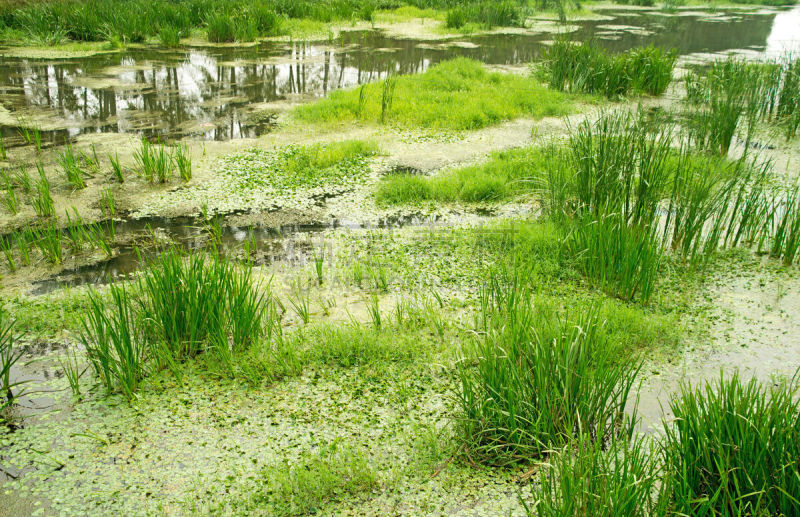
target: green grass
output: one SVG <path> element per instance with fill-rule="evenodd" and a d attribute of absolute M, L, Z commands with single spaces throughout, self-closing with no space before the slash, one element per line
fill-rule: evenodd
<path fill-rule="evenodd" d="M 223 172 L 233 178 L 236 188 L 245 190 L 265 186 L 280 191 L 292 191 L 302 188 L 310 188 L 330 184 L 343 185 L 352 184 L 364 177 L 368 171 L 368 158 L 380 152 L 375 142 L 354 140 L 302 146 L 291 145 L 272 150 L 253 149 L 227 156 L 224 160 Z"/>
<path fill-rule="evenodd" d="M 797 402 L 798 388 L 797 380 L 764 386 L 754 379 L 746 382 L 735 374 L 716 383 L 693 389 L 685 385 L 680 393 L 671 399 L 669 406 L 674 416 L 673 422 L 667 426 L 663 444 L 666 469 L 676 476 L 669 495 L 676 513 L 692 515 L 796 515 L 800 509 L 800 412 Z"/>
<path fill-rule="evenodd" d="M 601 94 L 609 98 L 616 98 L 633 93 L 643 93 L 657 96 L 663 94 L 672 79 L 672 74 L 677 57 L 677 51 L 667 51 L 652 46 L 636 48 L 620 55 L 612 55 L 594 42 L 575 42 L 561 38 L 547 49 L 542 63 L 536 72 L 548 82 L 550 87 L 562 91 L 577 93 Z"/>
<path fill-rule="evenodd" d="M 510 74 L 487 71 L 479 62 L 464 58 L 458 58 L 432 67 L 422 74 L 396 77 L 394 86 L 384 82 L 366 84 L 357 89 L 333 92 L 327 99 L 297 107 L 293 112 L 296 120 L 303 122 L 326 123 L 348 121 L 378 122 L 382 120 L 393 126 L 457 130 L 477 129 L 522 116 L 540 117 L 562 115 L 573 111 L 572 101 L 563 94 L 548 90 L 532 79 Z M 387 96 L 390 92 L 391 97 L 387 107 Z"/>
<path fill-rule="evenodd" d="M 492 2 L 487 1 L 479 2 L 465 2 L 448 10 L 445 21 L 447 28 L 459 29 L 472 22 L 484 28 L 491 28 L 497 26 L 523 26 L 525 19 L 525 10 L 520 2 L 507 0 Z"/>
<path fill-rule="evenodd" d="M 21 357 L 22 353 L 15 349 L 15 345 L 21 336 L 18 331 L 18 327 L 17 323 L 6 310 L 4 307 L 0 306 L 0 421 L 3 417 L 2 411 L 12 404 L 21 393 L 17 388 L 20 383 L 11 381 L 11 370 Z"/>
<path fill-rule="evenodd" d="M 445 171 L 431 177 L 411 174 L 392 174 L 385 176 L 379 184 L 375 193 L 377 202 L 383 205 L 416 204 L 433 201 L 438 202 L 493 202 L 506 201 L 514 197 L 531 193 L 537 186 L 539 180 L 553 161 L 548 148 L 528 147 L 492 153 L 486 162 L 477 165 Z"/>
<path fill-rule="evenodd" d="M 464 445 L 472 458 L 495 466 L 530 462 L 584 434 L 604 443 L 627 431 L 618 426 L 624 417 L 627 402 L 638 368 L 638 361 L 607 337 L 595 306 L 575 315 L 560 315 L 550 307 L 539 305 L 523 282 L 527 275 L 521 267 L 508 274 L 494 277 L 480 294 L 480 309 L 477 316 L 476 341 L 465 348 L 464 356 L 458 364 L 457 417 Z"/>
<path fill-rule="evenodd" d="M 547 517 L 565 516 L 644 517 L 668 515 L 666 501 L 659 493 L 662 477 L 656 451 L 652 450 L 646 437 L 636 437 L 629 442 L 625 440 L 614 440 L 606 445 L 583 436 L 549 459 L 539 478 L 539 488 L 532 488 L 535 503 L 526 508 L 528 516 Z"/>

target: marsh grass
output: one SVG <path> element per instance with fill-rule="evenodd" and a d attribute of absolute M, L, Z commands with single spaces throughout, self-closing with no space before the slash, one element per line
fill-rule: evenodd
<path fill-rule="evenodd" d="M 698 148 L 726 156 L 736 134 L 743 136 L 746 154 L 758 122 L 764 120 L 772 119 L 785 127 L 787 138 L 791 138 L 796 131 L 800 108 L 797 98 L 800 91 L 799 61 L 788 59 L 783 62 L 769 62 L 753 63 L 733 57 L 713 63 L 707 70 L 691 72 L 686 78 L 688 113 L 688 127 L 691 140 Z"/>
<path fill-rule="evenodd" d="M 659 495 L 664 485 L 657 452 L 646 436 L 633 437 L 630 442 L 626 440 L 613 440 L 607 445 L 583 436 L 549 457 L 548 463 L 543 464 L 539 487 L 532 489 L 534 504 L 526 507 L 528 516 L 549 517 L 576 515 L 614 517 L 642 517 L 668 515 L 666 499 Z"/>
<path fill-rule="evenodd" d="M 471 23 L 487 29 L 497 26 L 523 26 L 525 19 L 525 9 L 522 3 L 506 0 L 494 2 L 472 0 L 456 5 L 447 11 L 445 22 L 446 28 L 460 29 Z"/>
<path fill-rule="evenodd" d="M 394 126 L 458 130 L 477 129 L 522 116 L 540 117 L 562 115 L 572 111 L 572 101 L 561 93 L 548 90 L 532 79 L 510 74 L 487 71 L 481 63 L 463 57 L 434 65 L 422 74 L 398 76 L 393 87 L 390 106 L 386 105 L 387 82 L 366 84 L 357 89 L 335 91 L 327 99 L 297 107 L 293 112 L 296 119 L 303 122 L 328 123 L 355 120 L 367 122 L 383 122 Z"/>
<path fill-rule="evenodd" d="M 185 181 L 189 181 L 192 176 L 192 164 L 188 146 L 178 144 L 180 145 L 175 146 L 173 153 L 173 160 L 180 176 Z"/>
<path fill-rule="evenodd" d="M 365 177 L 368 171 L 369 158 L 379 153 L 379 148 L 375 142 L 358 140 L 346 140 L 337 142 L 315 144 L 304 146 L 290 145 L 271 150 L 252 149 L 229 157 L 224 172 L 232 177 L 239 188 L 246 189 L 266 187 L 282 192 L 291 192 L 301 188 L 311 188 L 326 185 L 351 185 Z"/>
<path fill-rule="evenodd" d="M 376 200 L 380 205 L 417 204 L 429 202 L 495 202 L 506 201 L 515 197 L 528 195 L 541 184 L 541 179 L 559 160 L 551 154 L 561 150 L 554 147 L 529 147 L 492 153 L 487 161 L 478 165 L 443 171 L 434 176 L 402 173 L 385 175 L 375 191 Z"/>
<path fill-rule="evenodd" d="M 677 51 L 667 51 L 652 46 L 633 49 L 623 54 L 612 55 L 594 42 L 574 42 L 561 37 L 547 49 L 540 70 L 540 75 L 546 79 L 550 87 L 562 91 L 577 93 L 601 94 L 609 98 L 617 98 L 632 93 L 643 93 L 656 96 L 663 94 L 671 81 L 674 67 L 677 57 Z"/>
<path fill-rule="evenodd" d="M 109 302 L 93 294 L 91 309 L 84 323 L 82 340 L 93 368 L 109 392 L 120 392 L 129 399 L 133 397 L 142 379 L 152 371 L 167 369 L 179 377 L 181 363 L 198 356 L 204 357 L 208 363 L 230 373 L 236 368 L 234 358 L 246 352 L 255 343 L 260 341 L 268 327 L 265 317 L 273 317 L 270 294 L 260 290 L 261 284 L 253 282 L 251 270 L 214 255 L 197 254 L 185 257 L 174 250 L 160 255 L 136 281 L 133 290 L 111 283 Z"/>
<path fill-rule="evenodd" d="M 629 225 L 617 214 L 610 214 L 587 220 L 578 220 L 564 241 L 565 251 L 580 272 L 615 296 L 625 300 L 638 299 L 643 302 L 647 301 L 653 293 L 662 256 L 660 243 L 653 228 L 645 226 Z"/>
<path fill-rule="evenodd" d="M 676 476 L 669 495 L 672 507 L 676 513 L 696 515 L 794 515 L 800 510 L 800 465 L 800 409 L 797 402 L 798 378 L 764 387 L 755 379 L 745 382 L 735 373 L 730 377 L 692 389 L 687 384 L 670 400 L 669 407 L 675 418 L 666 427 L 663 446 L 666 469 Z"/>
<path fill-rule="evenodd" d="M 109 154 L 108 157 L 111 166 L 111 170 L 113 178 L 120 183 L 124 183 L 124 177 L 123 170 L 120 163 L 119 157 L 116 152 L 113 156 Z"/>
<path fill-rule="evenodd" d="M 50 217 L 55 215 L 55 209 L 54 202 L 51 195 L 51 186 L 49 181 L 45 174 L 44 170 L 40 163 L 38 166 L 39 179 L 35 185 L 36 195 L 33 200 L 34 209 L 38 216 L 43 217 Z"/>
<path fill-rule="evenodd" d="M 58 162 L 67 180 L 72 186 L 76 190 L 82 189 L 86 187 L 85 179 L 88 175 L 79 163 L 79 158 L 75 153 L 71 145 L 68 144 L 64 149 L 58 158 Z"/>
<path fill-rule="evenodd" d="M 84 319 L 81 341 L 86 350 L 89 361 L 101 382 L 109 392 L 120 391 L 128 400 L 132 399 L 146 373 L 147 350 L 141 337 L 129 292 L 125 287 L 112 284 L 109 288 L 110 302 L 106 302 L 94 293 L 90 294 L 91 306 Z"/>
<path fill-rule="evenodd" d="M 4 308 L 0 307 L 0 389 L 2 392 L 2 401 L 0 401 L 0 413 L 15 402 L 16 398 L 22 395 L 22 391 L 17 391 L 17 387 L 22 383 L 11 381 L 11 370 L 20 359 L 22 355 L 21 351 L 15 349 L 15 344 L 21 337 L 18 333 L 15 321 Z"/>
<path fill-rule="evenodd" d="M 145 139 L 142 139 L 140 148 L 134 151 L 134 160 L 140 175 L 146 180 L 151 183 L 166 183 L 172 180 L 173 174 L 175 167 L 175 160 L 174 156 L 168 149 L 168 147 L 162 144 L 152 144 Z"/>
<path fill-rule="evenodd" d="M 575 316 L 558 315 L 552 308 L 535 305 L 531 293 L 523 281 L 524 271 L 515 270 L 505 278 L 494 276 L 480 294 L 476 341 L 466 348 L 457 368 L 458 382 L 457 397 L 461 435 L 471 458 L 493 465 L 505 465 L 530 462 L 584 434 L 602 443 L 629 432 L 619 425 L 624 419 L 626 405 L 639 367 L 637 359 L 620 360 L 625 353 L 607 338 L 596 308 Z"/>
<path fill-rule="evenodd" d="M 777 207 L 771 246 L 770 255 L 775 258 L 782 258 L 783 264 L 789 267 L 800 255 L 800 185 L 796 185 L 785 194 L 782 201 Z"/>

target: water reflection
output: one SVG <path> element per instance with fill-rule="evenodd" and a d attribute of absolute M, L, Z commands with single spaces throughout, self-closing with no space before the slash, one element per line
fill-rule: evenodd
<path fill-rule="evenodd" d="M 490 64 L 520 64 L 537 58 L 552 34 L 489 35 L 464 38 L 473 45 L 467 46 L 389 38 L 376 31 L 347 32 L 331 44 L 295 43 L 266 43 L 244 48 L 221 47 L 184 49 L 174 51 L 131 49 L 123 53 L 54 61 L 0 58 L 0 100 L 13 116 L 23 116 L 53 129 L 43 133 L 45 143 L 60 144 L 82 133 L 101 132 L 135 133 L 150 138 L 200 138 L 215 140 L 258 136 L 274 127 L 269 102 L 320 97 L 332 91 L 379 79 L 389 73 L 419 73 L 435 62 L 458 56 L 469 56 Z M 797 45 L 796 21 L 799 13 L 797 9 L 779 14 L 765 13 L 668 16 L 658 12 L 636 13 L 611 11 L 614 21 L 583 21 L 574 36 L 582 40 L 593 38 L 615 52 L 650 43 L 679 49 L 680 53 L 715 52 L 736 48 L 770 48 L 789 37 Z M 11 122 L 1 129 L 10 146 L 24 144 Z"/>
<path fill-rule="evenodd" d="M 775 16 L 771 30 L 766 43 L 766 52 L 769 57 L 781 57 L 789 54 L 796 57 L 800 52 L 800 4 L 789 11 L 782 12 Z"/>

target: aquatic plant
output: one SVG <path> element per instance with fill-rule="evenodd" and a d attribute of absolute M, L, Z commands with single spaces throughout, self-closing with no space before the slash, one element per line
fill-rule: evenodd
<path fill-rule="evenodd" d="M 168 48 L 176 48 L 180 46 L 180 41 L 182 34 L 180 30 L 176 28 L 172 27 L 165 27 L 161 28 L 158 34 L 161 45 Z"/>
<path fill-rule="evenodd" d="M 666 425 L 663 446 L 665 468 L 676 477 L 668 495 L 673 509 L 678 513 L 696 515 L 792 515 L 800 511 L 800 409 L 797 402 L 798 378 L 764 387 L 755 378 L 744 382 L 737 372 L 728 378 L 720 377 L 719 381 L 694 388 L 685 384 L 670 400 L 669 407 L 675 418 Z"/>
<path fill-rule="evenodd" d="M 39 174 L 39 179 L 35 185 L 36 195 L 33 200 L 34 209 L 38 216 L 43 217 L 55 216 L 55 206 L 50 192 L 51 186 L 42 166 L 39 162 L 37 166 Z"/>
<path fill-rule="evenodd" d="M 112 175 L 119 183 L 124 183 L 124 177 L 123 170 L 120 163 L 119 158 L 117 152 L 113 156 L 109 154 L 108 158 L 111 165 Z"/>
<path fill-rule="evenodd" d="M 82 369 L 77 356 L 77 352 L 73 349 L 69 348 L 65 352 L 64 357 L 59 357 L 59 363 L 69 384 L 71 390 L 74 397 L 80 399 L 81 397 L 80 379 L 89 367 L 89 365 L 85 365 Z"/>
<path fill-rule="evenodd" d="M 610 214 L 587 220 L 579 218 L 564 241 L 565 252 L 580 272 L 615 296 L 625 300 L 638 299 L 643 302 L 647 301 L 653 293 L 658 270 L 662 258 L 661 248 L 654 228 L 646 226 L 630 225 L 617 214 Z"/>
<path fill-rule="evenodd" d="M 528 516 L 549 517 L 573 515 L 591 515 L 611 517 L 644 517 L 667 514 L 667 498 L 660 496 L 666 485 L 661 471 L 658 454 L 646 436 L 639 436 L 629 440 L 613 440 L 606 444 L 586 436 L 582 436 L 549 457 L 549 461 L 541 466 L 543 470 L 539 478 L 539 487 L 531 489 L 534 501 L 532 505 L 525 504 Z"/>
<path fill-rule="evenodd" d="M 31 180 L 26 167 L 24 165 L 20 165 L 17 170 L 14 176 L 14 182 L 25 194 L 29 194 L 32 190 L 32 185 Z"/>
<path fill-rule="evenodd" d="M 468 23 L 474 23 L 484 28 L 491 28 L 497 26 L 522 26 L 525 20 L 525 13 L 523 3 L 507 0 L 502 0 L 497 2 L 479 1 L 464 2 L 454 6 L 448 10 L 446 17 L 446 27 L 458 29 L 463 27 Z"/>
<path fill-rule="evenodd" d="M 147 350 L 141 337 L 128 290 L 122 286 L 111 284 L 109 288 L 110 303 L 102 299 L 97 294 L 90 291 L 90 307 L 86 314 L 80 339 L 86 350 L 89 361 L 100 380 L 109 392 L 119 391 L 129 400 L 133 398 L 141 381 L 147 373 L 146 363 Z"/>
<path fill-rule="evenodd" d="M 114 196 L 113 192 L 110 187 L 106 187 L 101 193 L 99 201 L 100 208 L 102 213 L 104 217 L 115 217 L 115 203 Z"/>
<path fill-rule="evenodd" d="M 800 255 L 800 185 L 795 185 L 791 190 L 787 191 L 775 209 L 776 219 L 774 231 L 771 236 L 772 244 L 769 254 L 774 258 L 782 258 L 783 263 L 789 267 Z"/>
<path fill-rule="evenodd" d="M 3 203 L 8 211 L 13 215 L 17 215 L 19 207 L 19 202 L 17 198 L 16 193 L 13 187 L 7 182 L 5 182 L 4 194 L 2 198 Z"/>
<path fill-rule="evenodd" d="M 461 436 L 471 458 L 488 464 L 501 465 L 529 462 L 583 434 L 604 444 L 629 431 L 619 427 L 638 368 L 636 359 L 620 360 L 621 350 L 607 338 L 596 307 L 575 317 L 559 315 L 550 308 L 536 305 L 523 280 L 525 273 L 520 267 L 504 275 L 494 275 L 480 293 L 476 341 L 466 348 L 457 368 L 458 381 L 457 398 Z"/>
<path fill-rule="evenodd" d="M 626 95 L 631 92 L 660 95 L 664 92 L 671 81 L 677 54 L 676 50 L 668 51 L 651 46 L 633 49 L 620 55 L 612 55 L 594 42 L 576 42 L 560 37 L 546 50 L 543 61 L 536 71 L 546 79 L 551 88 L 574 93 L 598 93 L 610 98 L 614 98 Z"/>
<path fill-rule="evenodd" d="M 324 269 L 325 249 L 324 240 L 319 250 L 315 248 L 312 249 L 312 253 L 314 264 L 314 269 L 317 277 L 318 285 L 322 286 L 324 279 Z"/>
<path fill-rule="evenodd" d="M 148 181 L 152 183 L 166 183 L 172 180 L 174 166 L 174 158 L 172 153 L 168 151 L 166 146 L 161 144 L 153 145 L 147 139 L 142 139 L 140 148 L 133 152 L 134 159 L 140 175 Z"/>
<path fill-rule="evenodd" d="M 8 267 L 11 272 L 15 272 L 17 268 L 15 260 L 13 247 L 12 240 L 11 236 L 0 236 L 0 250 L 3 254 L 6 260 Z"/>
<path fill-rule="evenodd" d="M 21 336 L 17 333 L 16 322 L 7 312 L 3 307 L 0 307 L 0 391 L 2 391 L 2 400 L 0 403 L 0 411 L 2 411 L 14 403 L 15 400 L 24 393 L 21 391 L 14 392 L 21 383 L 11 381 L 11 369 L 18 362 L 22 355 L 21 351 L 15 349 L 15 345 Z"/>
<path fill-rule="evenodd" d="M 61 232 L 54 219 L 50 224 L 36 230 L 32 230 L 33 242 L 45 258 L 47 260 L 53 264 L 60 264 L 63 259 L 63 252 Z"/>
<path fill-rule="evenodd" d="M 192 176 L 192 164 L 188 146 L 180 145 L 180 144 L 175 147 L 173 157 L 174 163 L 178 170 L 180 177 L 185 181 L 189 181 Z"/>
<path fill-rule="evenodd" d="M 72 185 L 74 189 L 82 189 L 86 187 L 86 184 L 84 179 L 87 175 L 86 173 L 78 163 L 78 158 L 75 154 L 71 145 L 67 144 L 62 152 L 58 157 L 58 161 L 66 177 L 68 182 Z"/>
<path fill-rule="evenodd" d="M 385 81 L 365 85 L 356 89 L 334 91 L 326 99 L 296 107 L 292 112 L 299 121 L 325 123 L 355 120 L 380 123 L 382 113 L 384 123 L 405 127 L 420 127 L 444 130 L 466 130 L 477 129 L 522 116 L 542 117 L 566 114 L 572 110 L 572 101 L 559 92 L 548 90 L 532 79 L 512 74 L 487 71 L 480 62 L 464 58 L 457 58 L 431 67 L 422 74 L 398 76 L 393 87 Z M 391 105 L 387 106 L 390 91 Z"/>
<path fill-rule="evenodd" d="M 378 296 L 373 293 L 365 302 L 366 307 L 374 328 L 378 331 L 380 331 L 382 327 L 382 319 L 380 309 L 380 300 Z"/>

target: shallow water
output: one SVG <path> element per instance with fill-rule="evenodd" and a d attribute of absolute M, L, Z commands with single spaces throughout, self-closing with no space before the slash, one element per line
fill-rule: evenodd
<path fill-rule="evenodd" d="M 257 136 L 273 128 L 274 114 L 266 103 L 281 101 L 299 102 L 324 96 L 332 91 L 379 79 L 389 73 L 417 73 L 442 60 L 464 55 L 492 65 L 518 65 L 535 60 L 556 34 L 546 31 L 535 34 L 502 33 L 435 41 L 390 37 L 380 31 L 346 31 L 335 41 L 311 43 L 285 43 L 267 42 L 245 47 L 188 47 L 176 50 L 142 49 L 70 59 L 48 60 L 0 58 L 0 99 L 12 122 L 21 117 L 50 129 L 42 132 L 45 145 L 60 145 L 80 134 L 104 132 L 140 134 L 146 138 L 223 140 Z M 649 44 L 678 49 L 681 55 L 712 54 L 739 48 L 778 56 L 784 49 L 800 48 L 800 6 L 790 10 L 677 12 L 612 10 L 602 12 L 608 19 L 572 23 L 571 37 L 583 41 L 592 39 L 615 52 Z M 166 241 L 192 250 L 208 245 L 208 234 L 195 219 L 154 218 L 116 223 L 116 234 L 124 237 L 113 258 L 78 267 L 32 285 L 32 293 L 42 294 L 64 286 L 104 283 L 111 277 L 123 277 L 141 268 L 139 245 L 153 231 Z M 329 224 L 284 227 L 276 229 L 265 226 L 220 226 L 219 245 L 226 250 L 239 250 L 252 241 L 256 263 L 267 264 L 278 260 L 301 265 L 308 260 L 314 234 L 339 226 L 362 227 L 349 222 L 335 221 Z M 7 147 L 26 145 L 14 124 L 0 125 Z M 403 220 L 379 222 L 378 228 L 427 222 L 412 216 Z"/>
<path fill-rule="evenodd" d="M 49 60 L 0 57 L 0 98 L 9 115 L 0 129 L 9 147 L 25 144 L 18 132 L 19 118 L 45 129 L 42 134 L 45 145 L 59 145 L 80 134 L 102 132 L 139 134 L 149 138 L 223 140 L 255 137 L 274 128 L 274 113 L 264 104 L 277 101 L 315 99 L 335 90 L 375 80 L 389 73 L 419 73 L 438 61 L 458 56 L 472 57 L 489 64 L 506 65 L 525 63 L 537 58 L 553 33 L 480 35 L 445 41 L 437 41 L 389 38 L 379 31 L 347 31 L 331 42 L 301 43 L 266 42 L 247 47 L 192 47 L 177 49 L 130 49 L 124 52 L 69 59 Z M 799 9 L 788 11 L 733 11 L 664 13 L 657 11 L 609 11 L 602 13 L 615 19 L 575 22 L 574 38 L 581 40 L 594 39 L 615 52 L 646 44 L 677 48 L 681 54 L 717 52 L 733 49 L 770 50 L 800 46 Z"/>
<path fill-rule="evenodd" d="M 201 220 L 189 217 L 169 218 L 154 217 L 117 223 L 115 229 L 116 235 L 124 235 L 131 243 L 118 246 L 114 257 L 73 269 L 66 270 L 53 277 L 33 283 L 30 293 L 36 295 L 45 294 L 59 288 L 104 284 L 113 279 L 124 278 L 142 268 L 142 263 L 154 257 L 167 242 L 187 251 L 208 248 L 211 237 L 208 227 Z M 360 229 L 385 229 L 438 224 L 435 216 L 410 215 L 383 219 L 371 224 L 334 220 L 326 224 L 303 224 L 287 225 L 277 228 L 265 225 L 228 225 L 221 219 L 215 226 L 217 234 L 216 245 L 222 252 L 232 255 L 248 253 L 251 261 L 257 265 L 268 265 L 279 261 L 293 265 L 301 266 L 312 260 L 315 249 L 323 245 L 320 235 L 325 231 L 339 228 Z M 153 231 L 157 234 L 162 247 L 152 245 Z"/>

